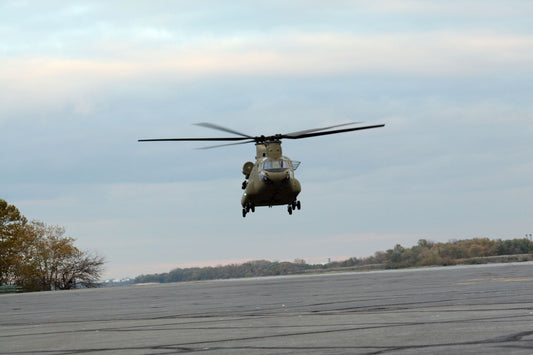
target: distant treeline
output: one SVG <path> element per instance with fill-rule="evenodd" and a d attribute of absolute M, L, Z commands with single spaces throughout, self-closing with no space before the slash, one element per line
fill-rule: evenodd
<path fill-rule="evenodd" d="M 459 264 L 478 263 L 486 262 L 482 258 L 494 256 L 525 254 L 533 254 L 533 242 L 525 238 L 509 240 L 491 240 L 487 238 L 474 238 L 476 239 L 461 240 L 445 243 L 436 243 L 423 239 L 419 240 L 417 245 L 407 249 L 398 244 L 393 249 L 387 250 L 385 264 L 387 268 L 403 268 L 417 266 L 442 266 Z"/>
<path fill-rule="evenodd" d="M 376 252 L 374 256 L 363 258 L 353 257 L 343 261 L 324 264 L 307 264 L 303 259 L 297 259 L 293 262 L 274 262 L 263 260 L 251 261 L 241 264 L 234 264 L 222 266 L 210 267 L 177 268 L 167 273 L 142 275 L 135 278 L 135 283 L 142 283 L 155 282 L 160 283 L 220 279 L 297 274 L 309 272 L 321 272 L 348 269 L 354 270 L 361 269 L 392 269 L 422 266 L 440 266 L 492 262 L 486 258 L 506 255 L 531 254 L 532 258 L 528 256 L 517 259 L 520 261 L 529 260 L 533 258 L 533 242 L 526 238 L 509 240 L 491 240 L 487 238 L 476 238 L 467 240 L 461 240 L 445 243 L 437 243 L 423 239 L 419 240 L 416 246 L 405 248 L 398 244 L 392 249 Z"/>

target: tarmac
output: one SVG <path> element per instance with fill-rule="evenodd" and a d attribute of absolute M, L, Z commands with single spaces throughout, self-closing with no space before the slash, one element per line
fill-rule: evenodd
<path fill-rule="evenodd" d="M 152 284 L 110 288 L 0 295 L 0 354 L 91 354 L 164 354 L 198 352 L 218 354 L 465 354 L 533 354 L 533 262 L 517 263 L 332 274 L 289 276 L 163 284 Z"/>

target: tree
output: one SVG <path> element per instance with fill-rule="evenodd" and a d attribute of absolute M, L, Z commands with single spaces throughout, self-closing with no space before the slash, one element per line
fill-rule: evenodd
<path fill-rule="evenodd" d="M 0 200 L 0 284 L 12 284 L 21 286 L 26 290 L 30 291 L 75 288 L 79 286 L 88 287 L 95 287 L 103 269 L 104 259 L 96 254 L 83 251 L 74 246 L 75 238 L 66 237 L 64 228 L 57 226 L 53 226 L 37 221 L 28 222 L 13 205 L 9 205 L 4 200 Z"/>
<path fill-rule="evenodd" d="M 20 273 L 21 277 L 20 283 L 27 289 L 36 290 L 68 289 L 75 288 L 79 285 L 86 287 L 95 287 L 102 270 L 104 262 L 103 258 L 80 250 L 74 246 L 75 239 L 64 236 L 66 230 L 59 226 L 51 226 L 34 220 L 26 226 L 27 232 L 31 237 L 26 239 L 32 243 L 30 248 L 26 250 L 25 261 L 25 271 Z"/>
<path fill-rule="evenodd" d="M 390 268 L 394 268 L 405 267 L 405 265 L 402 265 L 402 257 L 405 250 L 400 244 L 396 244 L 396 246 L 392 249 L 387 250 L 387 267 Z"/>
<path fill-rule="evenodd" d="M 19 237 L 22 229 L 28 221 L 26 219 L 15 206 L 9 204 L 4 200 L 0 199 L 0 285 L 9 284 L 12 282 L 15 270 L 20 263 L 20 252 L 21 245 Z"/>

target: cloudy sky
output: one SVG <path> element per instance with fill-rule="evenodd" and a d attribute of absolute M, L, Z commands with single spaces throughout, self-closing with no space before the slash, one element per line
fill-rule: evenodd
<path fill-rule="evenodd" d="M 514 238 L 533 232 L 533 4 L 530 0 L 492 1 L 311 0 L 53 1 L 5 1 L 0 6 L 0 197 L 17 206 L 26 217 L 65 227 L 81 249 L 96 251 L 108 260 L 105 277 L 126 277 L 195 265 L 217 265 L 256 259 L 324 261 L 363 256 L 401 244 L 412 247 L 420 237 L 438 241 L 471 237 Z M 240 203 L 243 163 L 256 156 L 253 144 L 200 151 L 201 143 L 137 143 L 138 138 L 222 136 L 226 134 L 193 125 L 198 122 L 211 122 L 253 135 L 283 133 L 351 121 L 386 124 L 385 128 L 283 143 L 284 154 L 302 163 L 296 174 L 302 185 L 302 209 L 289 216 L 285 207 L 262 208 L 242 219 Z"/>

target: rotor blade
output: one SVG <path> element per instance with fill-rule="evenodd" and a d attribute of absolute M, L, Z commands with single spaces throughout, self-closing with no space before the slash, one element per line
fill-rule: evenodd
<path fill-rule="evenodd" d="M 244 137 L 226 137 L 222 138 L 173 138 L 151 139 L 139 139 L 138 142 L 157 141 L 237 141 L 249 139 L 250 138 Z"/>
<path fill-rule="evenodd" d="M 229 146 L 245 144 L 249 143 L 253 143 L 256 141 L 252 140 L 250 140 L 242 142 L 225 144 L 210 146 L 197 148 L 195 149 L 204 150 L 216 148 Z"/>
<path fill-rule="evenodd" d="M 224 127 L 214 124 L 206 122 L 204 122 L 195 124 L 196 125 L 204 127 L 218 130 L 238 135 L 245 137 L 249 139 L 253 139 L 253 137 L 234 130 Z"/>
<path fill-rule="evenodd" d="M 294 132 L 289 133 L 282 135 L 288 138 L 291 137 L 299 136 L 305 134 L 329 129 L 344 126 L 362 123 L 360 122 L 348 122 L 350 123 L 339 124 L 327 127 L 318 128 L 305 130 Z"/>
<path fill-rule="evenodd" d="M 348 132 L 352 131 L 370 129 L 384 127 L 385 125 L 386 124 L 382 124 L 378 125 L 366 126 L 360 127 L 356 127 L 336 130 L 323 132 L 319 132 L 303 134 L 296 136 L 290 136 L 282 135 L 280 138 L 296 139 L 314 137 L 318 136 L 334 134 Z"/>

